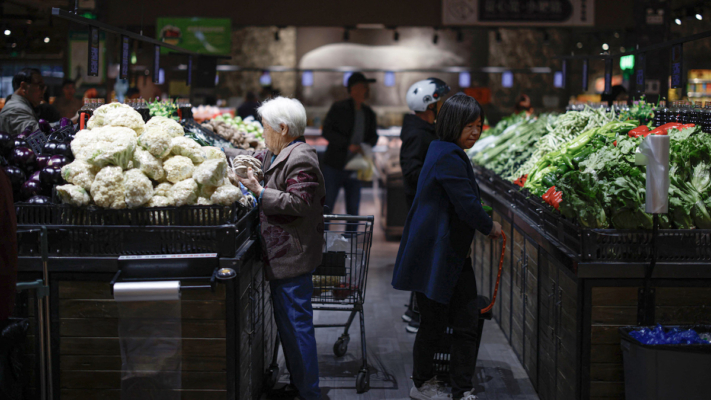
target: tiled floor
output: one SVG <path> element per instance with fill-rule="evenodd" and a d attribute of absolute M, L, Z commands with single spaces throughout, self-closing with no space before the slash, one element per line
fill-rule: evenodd
<path fill-rule="evenodd" d="M 415 336 L 405 331 L 406 324 L 400 318 L 409 299 L 409 293 L 394 290 L 391 286 L 392 269 L 399 243 L 385 241 L 378 217 L 380 204 L 374 199 L 374 189 L 364 189 L 362 194 L 361 215 L 376 215 L 376 221 L 366 293 L 365 318 L 368 362 L 371 374 L 371 390 L 362 394 L 357 394 L 355 388 L 355 377 L 361 366 L 360 326 L 357 318 L 350 330 L 351 341 L 345 356 L 338 358 L 334 356 L 332 346 L 343 331 L 335 328 L 323 328 L 316 331 L 319 355 L 320 383 L 325 399 L 339 400 L 344 399 L 408 399 L 412 383 L 409 377 L 412 370 L 412 348 Z M 481 400 L 533 400 L 538 398 L 525 371 L 505 339 L 496 322 L 492 320 L 485 323 L 476 372 L 476 392 Z M 316 311 L 315 324 L 341 323 L 346 321 L 347 313 Z M 282 358 L 280 363 L 282 370 L 281 381 L 289 382 Z M 343 212 L 342 196 L 336 206 L 336 212 Z"/>

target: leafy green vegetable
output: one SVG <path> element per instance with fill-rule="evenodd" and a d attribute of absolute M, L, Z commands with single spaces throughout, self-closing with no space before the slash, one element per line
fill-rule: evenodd
<path fill-rule="evenodd" d="M 602 203 L 602 189 L 595 180 L 593 176 L 589 174 L 585 174 L 578 171 L 572 171 L 565 174 L 558 182 L 556 189 L 564 193 L 559 208 L 562 214 L 567 218 L 572 220 L 577 218 L 581 225 L 588 228 L 604 228 L 608 226 L 607 218 Z"/>

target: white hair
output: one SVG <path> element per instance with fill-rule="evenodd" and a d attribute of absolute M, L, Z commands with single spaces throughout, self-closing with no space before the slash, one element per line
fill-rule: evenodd
<path fill-rule="evenodd" d="M 273 99 L 265 101 L 257 110 L 259 114 L 262 118 L 264 123 L 268 124 L 275 131 L 280 132 L 282 123 L 288 127 L 288 136 L 292 138 L 297 138 L 303 135 L 306 127 L 307 121 L 306 111 L 303 106 L 298 100 L 284 97 L 278 97 Z"/>

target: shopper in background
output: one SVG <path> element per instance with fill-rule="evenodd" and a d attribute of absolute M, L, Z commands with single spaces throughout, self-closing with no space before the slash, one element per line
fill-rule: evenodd
<path fill-rule="evenodd" d="M 449 398 L 471 400 L 476 399 L 472 383 L 474 374 L 479 312 L 477 301 L 476 283 L 471 260 L 467 255 L 476 230 L 495 239 L 501 235 L 501 226 L 487 215 L 482 206 L 480 195 L 471 164 L 464 150 L 471 148 L 480 137 L 483 117 L 479 103 L 471 97 L 458 93 L 444 103 L 437 118 L 436 126 L 437 140 L 431 143 L 421 172 L 416 195 L 406 222 L 394 269 L 392 284 L 395 289 L 415 291 L 421 316 L 421 323 L 413 349 L 414 366 L 413 373 L 414 386 L 409 394 L 411 398 L 423 400 Z M 436 378 L 432 360 L 447 326 L 453 330 L 450 354 L 451 397 Z"/>
<path fill-rule="evenodd" d="M 326 191 L 315 148 L 305 143 L 303 136 L 307 120 L 305 109 L 298 100 L 280 97 L 265 102 L 258 110 L 262 118 L 267 149 L 254 154 L 263 164 L 265 186 L 259 183 L 249 168 L 247 179 L 239 178 L 240 182 L 259 197 L 260 232 L 265 251 L 266 275 L 270 283 L 275 318 L 291 380 L 292 398 L 297 395 L 306 400 L 320 400 L 318 361 L 314 331 L 311 298 L 313 292 L 312 273 L 321 262 L 324 230 L 323 207 Z"/>
<path fill-rule="evenodd" d="M 15 75 L 12 82 L 14 93 L 0 112 L 0 130 L 14 136 L 19 135 L 24 129 L 28 128 L 34 131 L 39 128 L 38 119 L 35 108 L 39 106 L 43 99 L 46 88 L 41 74 L 39 70 L 32 68 L 24 68 Z"/>
<path fill-rule="evenodd" d="M 75 96 L 76 92 L 75 82 L 68 79 L 63 81 L 62 86 L 62 96 L 56 98 L 53 105 L 59 112 L 61 117 L 69 118 L 73 118 L 81 107 L 83 106 L 83 101 Z"/>
<path fill-rule="evenodd" d="M 62 117 L 58 110 L 49 102 L 49 95 L 46 90 L 44 94 L 43 100 L 37 108 L 36 111 L 38 119 L 43 119 L 50 123 L 54 123 L 59 121 Z"/>
<path fill-rule="evenodd" d="M 244 119 L 251 115 L 255 120 L 259 120 L 259 115 L 257 111 L 259 104 L 257 97 L 253 92 L 247 92 L 245 102 L 238 108 L 237 112 L 238 116 Z"/>
<path fill-rule="evenodd" d="M 344 188 L 345 193 L 346 213 L 352 215 L 358 215 L 359 211 L 361 183 L 357 178 L 357 171 L 344 170 L 347 162 L 358 154 L 363 154 L 362 144 L 375 145 L 378 139 L 376 128 L 376 116 L 372 109 L 363 103 L 369 98 L 369 83 L 375 82 L 375 79 L 368 79 L 361 73 L 355 72 L 348 79 L 347 86 L 350 98 L 333 104 L 327 114 L 324 121 L 322 135 L 329 141 L 323 161 L 323 172 L 326 183 L 326 204 L 328 212 L 334 212 L 335 203 L 340 189 Z"/>
<path fill-rule="evenodd" d="M 402 141 L 400 152 L 400 163 L 404 179 L 404 186 L 408 211 L 411 207 L 416 193 L 418 179 L 429 147 L 431 142 L 436 139 L 435 122 L 437 111 L 437 103 L 451 90 L 444 81 L 436 78 L 430 78 L 415 83 L 407 90 L 406 99 L 408 106 L 414 113 L 405 115 L 400 137 Z M 411 296 L 407 311 L 403 314 L 402 319 L 408 322 L 407 331 L 415 334 L 419 327 L 419 314 L 417 310 L 414 291 Z"/>
<path fill-rule="evenodd" d="M 533 109 L 530 98 L 527 94 L 522 94 L 517 101 L 516 105 L 514 107 L 514 114 L 518 114 L 525 111 L 527 116 L 531 116 L 534 110 Z"/>

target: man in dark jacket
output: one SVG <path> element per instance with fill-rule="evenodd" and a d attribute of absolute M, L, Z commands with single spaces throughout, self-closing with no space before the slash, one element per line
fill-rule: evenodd
<path fill-rule="evenodd" d="M 337 102 L 332 105 L 324 121 L 322 135 L 329 142 L 323 161 L 323 172 L 326 188 L 326 197 L 325 204 L 328 208 L 327 212 L 332 212 L 341 187 L 345 189 L 346 213 L 352 215 L 358 215 L 359 209 L 361 184 L 356 177 L 356 172 L 343 169 L 348 161 L 356 155 L 363 152 L 361 144 L 375 145 L 378 139 L 376 128 L 376 116 L 372 109 L 363 103 L 368 99 L 369 89 L 369 84 L 376 81 L 372 79 L 367 79 L 362 73 L 356 72 L 349 77 L 347 85 L 350 97 L 349 99 Z"/>
<path fill-rule="evenodd" d="M 400 151 L 400 162 L 404 180 L 404 186 L 408 211 L 412 206 L 417 188 L 417 184 L 424 161 L 431 142 L 437 138 L 434 123 L 436 118 L 437 104 L 450 90 L 446 83 L 436 78 L 430 78 L 415 83 L 408 90 L 406 97 L 408 107 L 416 113 L 405 115 L 401 132 L 402 145 Z M 403 314 L 402 319 L 408 323 L 406 330 L 411 333 L 416 333 L 419 328 L 419 316 L 413 291 L 407 311 Z"/>

